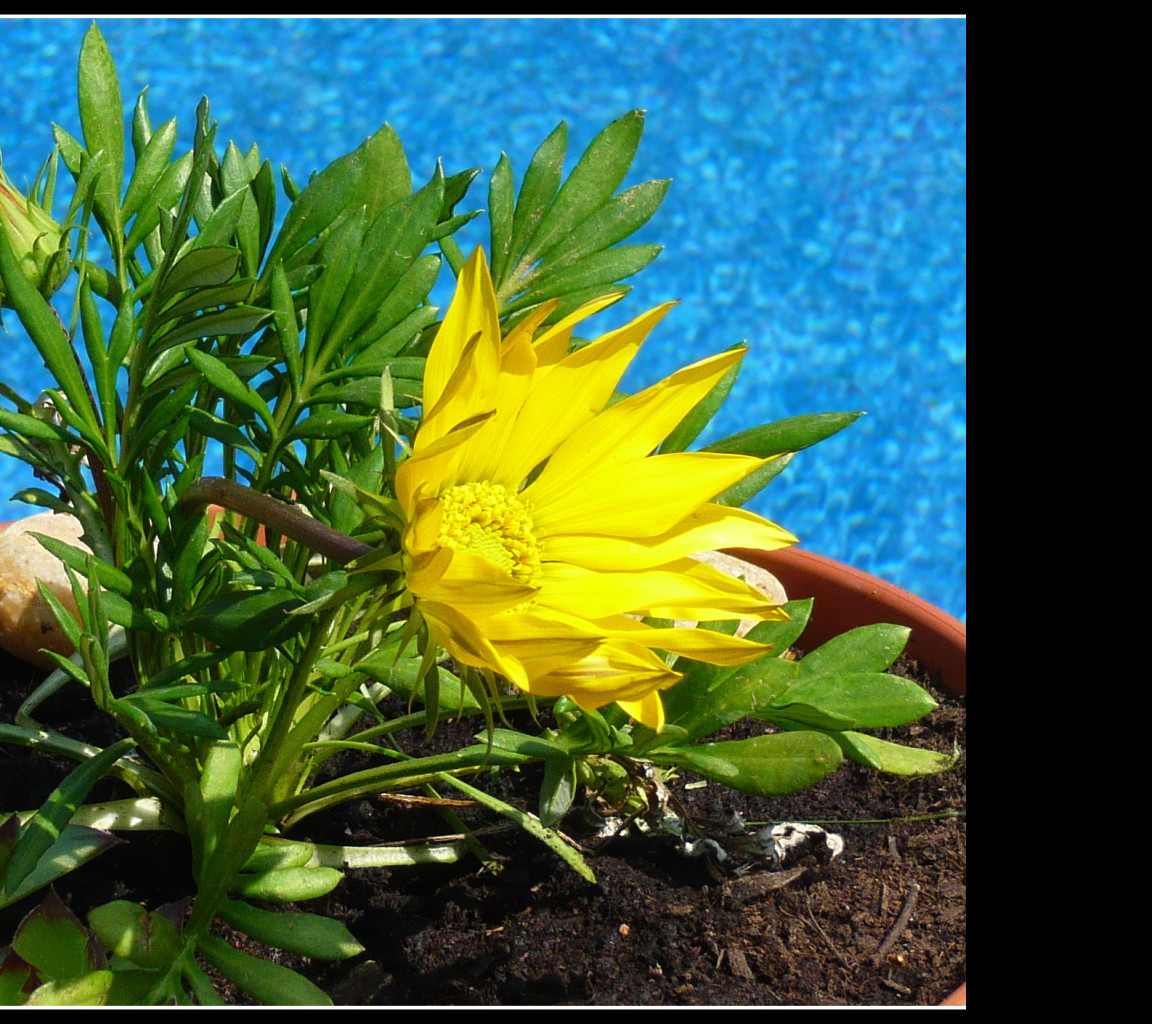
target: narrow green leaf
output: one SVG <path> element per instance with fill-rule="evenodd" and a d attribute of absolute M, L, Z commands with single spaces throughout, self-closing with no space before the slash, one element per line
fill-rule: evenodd
<path fill-rule="evenodd" d="M 239 895 L 264 902 L 287 903 L 318 898 L 332 891 L 344 876 L 332 867 L 317 866 L 277 869 L 254 874 L 241 873 L 236 876 L 232 889 Z"/>
<path fill-rule="evenodd" d="M 125 739 L 108 747 L 74 769 L 54 791 L 31 819 L 25 824 L 21 837 L 11 855 L 3 885 L 3 892 L 13 892 L 33 870 L 42 856 L 59 838 L 65 826 L 92 787 L 118 760 L 135 747 L 135 740 Z"/>
<path fill-rule="evenodd" d="M 114 61 L 99 30 L 94 23 L 88 29 L 83 40 L 78 67 L 78 94 L 80 118 L 86 148 L 91 155 L 104 150 L 109 160 L 105 183 L 99 193 L 98 206 L 103 206 L 108 223 L 119 229 L 119 200 L 123 182 L 124 160 L 124 113 Z"/>
<path fill-rule="evenodd" d="M 685 451 L 707 425 L 720 408 L 730 392 L 740 371 L 741 364 L 738 362 L 727 370 L 710 392 L 692 409 L 667 437 L 660 448 L 661 453 L 680 452 Z M 734 348 L 747 349 L 746 344 L 742 343 Z"/>
<path fill-rule="evenodd" d="M 177 119 L 171 118 L 152 134 L 143 151 L 138 157 L 122 204 L 122 214 L 125 222 L 140 212 L 143 203 L 153 192 L 168 166 L 175 147 L 177 132 Z"/>
<path fill-rule="evenodd" d="M 536 150 L 525 174 L 516 203 L 511 240 L 509 244 L 510 261 L 507 275 L 498 279 L 494 278 L 500 296 L 505 299 L 515 291 L 515 283 L 530 267 L 533 261 L 523 255 L 530 236 L 534 233 L 555 199 L 560 184 L 567 145 L 567 126 L 562 120 Z"/>
<path fill-rule="evenodd" d="M 238 269 L 241 257 L 237 250 L 229 246 L 214 246 L 206 248 L 195 248 L 178 258 L 151 300 L 163 306 L 174 296 L 185 290 L 224 284 L 232 278 Z"/>
<path fill-rule="evenodd" d="M 316 914 L 295 912 L 277 912 L 260 909 L 242 901 L 228 899 L 221 905 L 220 915 L 232 926 L 255 940 L 264 944 L 314 958 L 339 960 L 358 955 L 365 949 L 340 921 Z"/>
<path fill-rule="evenodd" d="M 288 614 L 291 610 L 304 604 L 303 599 L 286 590 L 272 589 L 240 592 L 218 595 L 197 606 L 192 613 L 179 622 L 180 628 L 204 636 L 225 650 L 263 650 L 286 640 L 305 627 L 308 620 Z"/>
<path fill-rule="evenodd" d="M 623 179 L 631 165 L 643 131 L 643 111 L 634 110 L 606 127 L 594 138 L 566 181 L 526 247 L 524 262 L 533 263 L 607 201 Z"/>
<path fill-rule="evenodd" d="M 299 974 L 283 966 L 253 957 L 241 952 L 222 940 L 210 935 L 204 935 L 198 940 L 197 947 L 211 965 L 264 1005 L 309 1005 L 329 1006 L 333 1003 L 319 988 Z"/>
<path fill-rule="evenodd" d="M 288 434 L 288 441 L 311 439 L 336 439 L 370 426 L 375 422 L 375 416 L 369 415 L 334 412 L 326 412 L 311 415 L 297 423 Z"/>
<path fill-rule="evenodd" d="M 596 877 L 580 853 L 557 833 L 543 826 L 538 818 L 502 801 L 462 780 L 440 772 L 437 777 L 442 781 L 460 790 L 473 799 L 514 822 L 530 834 L 539 839 L 559 856 L 583 878 L 595 884 Z"/>
<path fill-rule="evenodd" d="M 848 426 L 861 416 L 862 412 L 811 414 L 788 418 L 748 429 L 715 442 L 705 447 L 705 451 L 748 455 L 761 458 L 800 451 L 832 436 Z"/>
<path fill-rule="evenodd" d="M 488 200 L 488 213 L 490 224 L 490 251 L 492 281 L 499 282 L 503 280 L 510 254 L 515 206 L 515 193 L 510 161 L 505 153 L 502 153 L 490 178 Z"/>
<path fill-rule="evenodd" d="M 190 363 L 198 369 L 212 386 L 235 403 L 251 410 L 270 428 L 274 422 L 271 411 L 256 391 L 237 376 L 223 361 L 208 353 L 189 345 L 185 350 Z"/>

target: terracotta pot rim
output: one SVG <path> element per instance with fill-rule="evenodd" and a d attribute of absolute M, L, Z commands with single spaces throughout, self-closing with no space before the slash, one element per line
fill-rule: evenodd
<path fill-rule="evenodd" d="M 730 553 L 769 570 L 779 579 L 790 599 L 814 598 L 812 616 L 801 640 L 801 646 L 814 647 L 856 626 L 880 622 L 891 622 L 912 629 L 907 651 L 940 675 L 942 683 L 952 692 L 961 695 L 966 694 L 966 625 L 936 606 L 913 594 L 880 578 L 810 551 L 794 547 L 769 552 L 735 548 Z"/>

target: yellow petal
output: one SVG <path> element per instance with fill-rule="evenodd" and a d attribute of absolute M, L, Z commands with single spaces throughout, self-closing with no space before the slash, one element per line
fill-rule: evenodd
<path fill-rule="evenodd" d="M 645 537 L 663 534 L 673 529 L 706 502 L 765 464 L 762 460 L 739 455 L 683 452 L 626 461 L 606 460 L 588 470 L 581 478 L 567 480 L 568 487 L 561 489 L 562 481 L 554 476 L 546 482 L 547 470 L 525 491 L 524 498 L 532 505 L 534 522 L 540 538 L 573 534 L 600 534 L 619 537 Z"/>
<path fill-rule="evenodd" d="M 663 731 L 665 719 L 662 701 L 658 692 L 653 691 L 637 701 L 618 701 L 620 707 L 628 714 L 655 732 L 659 733 Z"/>
<path fill-rule="evenodd" d="M 570 490 L 573 483 L 607 462 L 626 462 L 647 457 L 695 405 L 707 395 L 728 369 L 742 357 L 744 350 L 731 350 L 682 369 L 659 383 L 604 410 L 556 450 L 536 481 L 537 501 L 544 506 Z"/>
<path fill-rule="evenodd" d="M 478 333 L 482 341 L 473 354 L 477 378 L 484 386 L 494 381 L 499 371 L 499 355 L 501 340 L 497 303 L 483 250 L 478 247 L 462 269 L 457 281 L 457 288 L 426 362 L 423 389 L 425 409 L 435 409 L 449 380 L 461 365 L 465 347 Z M 490 406 L 491 394 L 474 394 L 468 398 L 477 405 L 471 411 Z"/>
<path fill-rule="evenodd" d="M 579 433 L 607 404 L 625 371 L 647 335 L 673 305 L 667 304 L 649 311 L 623 327 L 566 356 L 545 377 L 538 373 L 516 421 L 515 432 L 508 437 L 500 456 L 502 483 L 518 485 L 529 473 L 570 437 Z"/>
<path fill-rule="evenodd" d="M 780 527 L 746 510 L 706 503 L 667 532 L 650 537 L 615 537 L 602 535 L 558 534 L 548 537 L 547 550 L 549 560 L 571 563 L 589 569 L 632 570 L 649 568 L 670 562 L 688 555 L 727 548 L 742 548 L 770 551 L 795 543 L 797 539 Z"/>
<path fill-rule="evenodd" d="M 542 571 L 538 601 L 567 614 L 582 615 L 593 620 L 621 614 L 702 621 L 737 618 L 782 619 L 787 618 L 756 589 L 745 583 L 691 559 L 683 559 L 658 569 L 629 572 L 588 571 L 568 564 L 546 563 Z"/>

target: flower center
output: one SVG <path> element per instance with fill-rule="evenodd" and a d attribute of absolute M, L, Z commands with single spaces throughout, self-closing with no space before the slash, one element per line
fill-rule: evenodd
<path fill-rule="evenodd" d="M 456 550 L 476 553 L 503 569 L 520 582 L 531 585 L 540 573 L 540 549 L 535 537 L 529 507 L 502 485 L 480 482 L 459 485 L 448 488 L 440 494 L 442 522 L 438 540 L 440 544 Z"/>

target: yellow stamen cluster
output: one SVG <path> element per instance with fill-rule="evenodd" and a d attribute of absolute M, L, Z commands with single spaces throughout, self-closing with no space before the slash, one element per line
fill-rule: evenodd
<path fill-rule="evenodd" d="M 540 549 L 535 537 L 529 507 L 502 485 L 485 482 L 476 482 L 449 487 L 440 494 L 442 521 L 438 543 L 454 550 L 467 551 L 480 555 L 501 568 L 523 584 L 534 584 L 540 573 Z"/>

